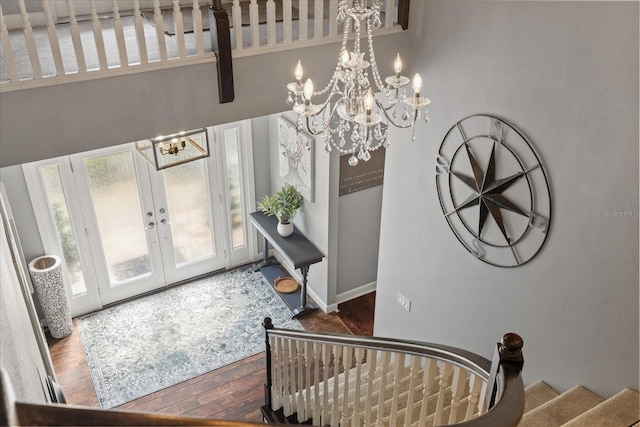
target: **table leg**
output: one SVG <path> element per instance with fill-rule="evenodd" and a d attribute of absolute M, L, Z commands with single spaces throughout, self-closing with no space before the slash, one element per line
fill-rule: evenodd
<path fill-rule="evenodd" d="M 296 318 L 302 316 L 302 315 L 316 310 L 317 308 L 307 306 L 307 279 L 309 268 L 309 266 L 300 267 L 301 274 L 302 272 L 303 282 L 301 288 L 301 298 L 300 307 L 292 310 L 292 318 Z"/>
<path fill-rule="evenodd" d="M 256 272 L 260 270 L 260 268 L 269 265 L 273 264 L 272 263 L 269 256 L 269 243 L 266 237 L 263 237 L 264 242 L 264 246 L 263 259 L 260 263 L 256 264 L 253 268 L 253 271 Z"/>

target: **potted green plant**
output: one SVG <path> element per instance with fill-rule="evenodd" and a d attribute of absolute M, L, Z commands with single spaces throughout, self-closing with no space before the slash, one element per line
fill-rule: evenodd
<path fill-rule="evenodd" d="M 291 235 L 293 231 L 293 224 L 291 223 L 302 203 L 302 196 L 295 186 L 288 184 L 280 188 L 282 189 L 272 196 L 266 195 L 262 201 L 258 203 L 258 209 L 268 216 L 275 216 L 278 221 L 278 233 L 284 237 Z"/>

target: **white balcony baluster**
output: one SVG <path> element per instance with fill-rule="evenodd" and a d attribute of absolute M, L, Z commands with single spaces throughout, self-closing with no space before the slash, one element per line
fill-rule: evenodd
<path fill-rule="evenodd" d="M 127 68 L 129 65 L 123 26 L 119 11 L 119 8 L 117 0 L 113 0 L 113 6 L 112 4 L 113 14 L 113 20 L 114 30 L 116 38 L 118 48 L 120 63 L 120 68 Z"/>
<path fill-rule="evenodd" d="M 272 46 L 276 44 L 276 15 L 275 2 L 272 0 L 268 0 L 266 5 L 267 7 L 267 22 L 268 40 L 267 44 Z"/>
<path fill-rule="evenodd" d="M 256 0 L 251 0 L 249 12 L 250 20 L 250 26 L 252 34 L 252 42 L 251 46 L 254 48 L 258 48 L 260 45 L 259 20 L 259 8 Z"/>
<path fill-rule="evenodd" d="M 282 25 L 283 31 L 283 39 L 285 43 L 291 43 L 292 39 L 292 0 L 283 0 L 283 27 Z"/>
<path fill-rule="evenodd" d="M 9 73 L 10 80 L 16 82 L 20 80 L 16 64 L 12 46 L 11 46 L 9 34 L 6 25 L 1 5 L 0 6 L 0 41 L 2 44 L 5 60 Z"/>
<path fill-rule="evenodd" d="M 23 26 L 23 32 L 32 68 L 34 79 L 42 79 L 42 70 L 32 29 L 24 0 L 18 0 Z"/>
<path fill-rule="evenodd" d="M 394 23 L 394 18 L 398 14 L 393 12 L 395 12 L 395 2 L 391 0 L 386 0 L 384 11 L 385 12 L 385 16 L 384 27 L 392 27 Z"/>
<path fill-rule="evenodd" d="M 323 37 L 324 17 L 324 0 L 314 0 L 314 38 L 319 39 Z"/>
<path fill-rule="evenodd" d="M 46 25 L 48 36 L 49 42 L 51 49 L 55 67 L 56 68 L 55 75 L 65 75 L 64 66 L 62 60 L 62 56 L 56 29 L 53 19 L 50 6 L 47 0 L 42 1 L 42 5 L 45 16 Z"/>
<path fill-rule="evenodd" d="M 146 44 L 146 39 L 144 31 L 144 27 L 143 18 L 140 9 L 139 0 L 134 0 L 134 22 L 140 57 L 140 64 L 148 64 L 148 56 Z"/>
<path fill-rule="evenodd" d="M 180 7 L 179 0 L 173 0 L 173 16 L 175 33 L 177 38 L 178 51 L 179 53 L 179 58 L 186 58 L 186 51 L 183 18 L 182 13 Z"/>
<path fill-rule="evenodd" d="M 104 41 L 102 27 L 97 11 L 96 0 L 91 0 L 90 6 L 92 26 L 93 32 L 99 64 L 99 70 L 108 70 L 108 65 Z"/>
<path fill-rule="evenodd" d="M 153 0 L 154 14 L 154 19 L 160 57 L 160 62 L 166 62 L 168 58 L 167 59 L 167 54 L 166 41 L 164 31 L 164 21 L 161 10 L 160 5 L 160 0 Z"/>
<path fill-rule="evenodd" d="M 192 10 L 193 24 L 196 46 L 196 56 L 204 56 L 204 47 L 203 24 L 203 18 L 202 14 L 198 0 L 193 0 Z"/>
<path fill-rule="evenodd" d="M 338 25 L 336 20 L 338 13 L 338 3 L 331 1 L 329 4 L 329 14 L 328 18 L 329 22 L 329 36 L 336 36 L 338 33 Z"/>
<path fill-rule="evenodd" d="M 233 26 L 235 34 L 236 42 L 236 50 L 243 50 L 243 41 L 242 18 L 242 12 L 239 0 L 234 0 L 233 3 L 232 10 Z"/>
<path fill-rule="evenodd" d="M 299 0 L 298 11 L 299 9 L 298 25 L 299 33 L 298 40 L 302 41 L 308 39 L 308 0 Z"/>

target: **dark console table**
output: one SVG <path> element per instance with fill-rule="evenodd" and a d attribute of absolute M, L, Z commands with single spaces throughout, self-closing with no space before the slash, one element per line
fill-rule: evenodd
<path fill-rule="evenodd" d="M 279 235 L 277 231 L 277 219 L 272 216 L 267 216 L 260 212 L 255 212 L 250 214 L 250 221 L 262 235 L 264 239 L 264 258 L 262 263 L 258 267 L 261 269 L 271 264 L 269 257 L 269 244 L 283 257 L 285 261 L 296 269 L 300 269 L 303 279 L 300 291 L 299 289 L 296 294 L 279 294 L 291 309 L 292 313 L 291 318 L 297 318 L 317 308 L 311 307 L 307 304 L 307 277 L 310 265 L 320 262 L 325 256 L 295 227 L 293 234 L 285 238 Z M 291 297 L 297 297 L 299 293 L 299 303 L 292 301 Z"/>

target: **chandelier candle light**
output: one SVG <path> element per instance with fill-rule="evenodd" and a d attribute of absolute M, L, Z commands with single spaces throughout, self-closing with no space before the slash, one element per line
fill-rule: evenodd
<path fill-rule="evenodd" d="M 337 23 L 343 25 L 343 38 L 338 61 L 332 78 L 324 89 L 316 92 L 310 78 L 303 83 L 303 68 L 300 60 L 293 71 L 296 81 L 286 85 L 289 92 L 287 102 L 298 115 L 297 128 L 300 132 L 304 126 L 311 135 L 322 135 L 326 151 L 330 152 L 334 146 L 342 154 L 351 154 L 348 163 L 352 166 L 357 165 L 359 160 L 368 161 L 371 157 L 370 152 L 389 145 L 388 134 L 390 124 L 399 128 L 414 127 L 411 141 L 415 141 L 415 123 L 422 116 L 428 123 L 428 111 L 422 110 L 431 102 L 427 97 L 421 97 L 422 80 L 419 74 L 415 74 L 413 81 L 413 96 L 406 97 L 405 88 L 411 80 L 401 75 L 402 62 L 398 53 L 393 64 L 395 75 L 386 77 L 383 82 L 378 71 L 373 46 L 373 29 L 381 27 L 380 10 L 383 0 L 374 0 L 371 7 L 367 5 L 367 0 L 339 0 Z M 366 29 L 369 50 L 361 52 L 360 38 L 363 22 Z M 327 98 L 320 104 L 312 104 L 312 97 L 327 94 Z M 347 41 L 353 33 L 352 51 L 348 50 Z M 378 94 L 374 93 L 376 87 Z"/>

